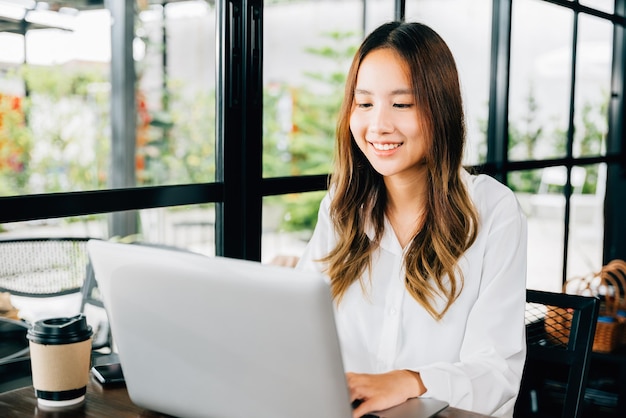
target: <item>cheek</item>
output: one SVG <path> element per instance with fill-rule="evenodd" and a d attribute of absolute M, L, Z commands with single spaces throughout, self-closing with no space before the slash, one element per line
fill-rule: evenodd
<path fill-rule="evenodd" d="M 365 154 L 365 132 L 363 129 L 363 121 L 359 118 L 353 114 L 352 114 L 350 118 L 350 129 L 354 142 L 361 151 Z"/>
<path fill-rule="evenodd" d="M 364 134 L 364 130 L 365 124 L 362 118 L 358 117 L 354 112 L 350 117 L 350 129 L 354 138 L 358 141 L 363 138 Z"/>

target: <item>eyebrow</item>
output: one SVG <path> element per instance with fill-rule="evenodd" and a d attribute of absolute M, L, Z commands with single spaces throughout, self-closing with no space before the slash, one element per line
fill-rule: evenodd
<path fill-rule="evenodd" d="M 391 95 L 408 95 L 413 94 L 413 93 L 412 89 L 405 89 L 404 88 L 400 89 L 392 90 Z M 354 94 L 359 94 L 370 95 L 373 93 L 369 91 L 364 89 L 357 89 L 359 88 L 355 89 Z"/>

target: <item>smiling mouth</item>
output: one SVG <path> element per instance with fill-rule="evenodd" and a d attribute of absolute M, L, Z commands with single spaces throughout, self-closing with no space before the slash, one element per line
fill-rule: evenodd
<path fill-rule="evenodd" d="M 403 144 L 401 143 L 371 143 L 372 146 L 377 150 L 385 151 L 395 149 L 401 146 Z"/>

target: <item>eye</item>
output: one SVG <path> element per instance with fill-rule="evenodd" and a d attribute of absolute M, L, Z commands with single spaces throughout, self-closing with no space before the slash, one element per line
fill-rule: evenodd
<path fill-rule="evenodd" d="M 372 107 L 372 104 L 367 102 L 359 103 L 355 103 L 355 104 L 357 108 L 361 108 L 363 109 Z"/>
<path fill-rule="evenodd" d="M 400 109 L 407 109 L 412 107 L 414 105 L 411 103 L 394 103 L 394 105 L 393 106 Z"/>

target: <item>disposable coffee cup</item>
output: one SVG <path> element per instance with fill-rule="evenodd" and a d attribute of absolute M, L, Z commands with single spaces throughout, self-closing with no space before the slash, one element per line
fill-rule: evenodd
<path fill-rule="evenodd" d="M 27 333 L 29 343 L 33 385 L 37 399 L 38 405 L 45 407 L 56 407 L 60 408 L 76 405 L 84 401 L 91 363 L 92 335 L 92 329 L 87 323 L 84 315 L 80 314 L 73 317 L 64 317 L 39 320 L 30 327 Z"/>

